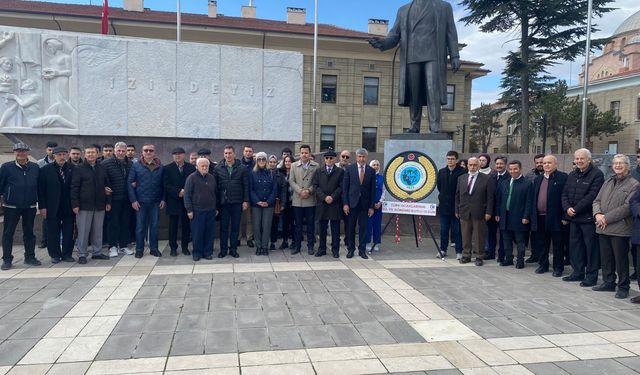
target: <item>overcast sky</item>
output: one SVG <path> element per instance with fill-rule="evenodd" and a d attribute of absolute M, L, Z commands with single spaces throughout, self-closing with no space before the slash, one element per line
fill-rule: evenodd
<path fill-rule="evenodd" d="M 479 32 L 476 26 L 465 26 L 458 21 L 468 13 L 455 2 L 450 2 L 454 9 L 454 14 L 458 27 L 459 42 L 469 45 L 460 52 L 463 59 L 484 63 L 486 68 L 492 71 L 488 76 L 473 81 L 472 108 L 477 107 L 481 102 L 488 103 L 496 101 L 500 94 L 499 81 L 504 64 L 502 58 L 508 51 L 517 49 L 518 45 L 516 38 L 519 34 L 517 30 L 511 33 L 503 33 L 487 34 Z M 397 9 L 409 0 L 319 0 L 319 22 L 366 32 L 369 18 L 388 19 L 393 24 Z M 640 10 L 640 0 L 616 0 L 609 5 L 617 9 L 607 14 L 601 19 L 594 19 L 594 23 L 601 29 L 593 38 L 608 37 L 628 17 Z M 254 0 L 258 18 L 286 20 L 286 7 L 298 7 L 307 9 L 307 22 L 313 22 L 314 0 Z M 560 79 L 564 79 L 569 83 L 575 84 L 585 57 L 580 57 L 573 63 L 565 62 L 551 68 L 549 73 Z M 241 6 L 249 4 L 249 0 L 218 0 L 218 12 L 230 16 L 239 16 Z M 207 13 L 207 0 L 181 0 L 181 8 L 183 12 L 196 13 Z M 145 7 L 157 10 L 175 11 L 177 2 L 172 0 L 145 0 Z M 102 4 L 102 0 L 48 0 L 54 2 L 88 4 Z M 123 0 L 109 0 L 109 6 L 122 7 Z"/>

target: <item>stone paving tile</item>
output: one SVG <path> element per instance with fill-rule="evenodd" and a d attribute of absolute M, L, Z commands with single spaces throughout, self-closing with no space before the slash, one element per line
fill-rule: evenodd
<path fill-rule="evenodd" d="M 0 343 L 0 365 L 13 365 L 17 363 L 22 357 L 34 347 L 38 341 L 38 339 L 25 339 L 21 340 L 6 340 Z"/>
<path fill-rule="evenodd" d="M 238 348 L 237 334 L 236 330 L 228 330 L 224 331 L 207 331 L 205 337 L 205 354 L 229 353 L 233 353 L 237 352 Z"/>
<path fill-rule="evenodd" d="M 205 345 L 206 331 L 202 330 L 203 331 L 192 331 L 176 332 L 173 338 L 173 342 L 171 344 L 170 356 L 193 355 L 205 354 Z"/>
<path fill-rule="evenodd" d="M 552 363 L 537 363 L 535 364 L 528 364 L 524 365 L 527 369 L 536 375 L 571 375 L 556 364 Z"/>
<path fill-rule="evenodd" d="M 173 339 L 173 332 L 157 332 L 153 333 L 143 333 L 133 355 L 133 358 L 156 357 L 166 357 L 170 351 L 171 343 Z"/>
<path fill-rule="evenodd" d="M 565 362 L 559 362 L 555 364 L 570 374 L 575 375 L 595 375 L 608 374 L 625 375 L 638 374 L 635 371 L 612 359 L 602 359 L 598 360 L 575 361 Z"/>

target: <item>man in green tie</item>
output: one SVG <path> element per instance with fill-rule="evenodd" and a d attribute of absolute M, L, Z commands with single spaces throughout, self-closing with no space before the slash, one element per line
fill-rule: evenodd
<path fill-rule="evenodd" d="M 524 267 L 524 260 L 526 240 L 529 231 L 530 213 L 530 203 L 532 199 L 532 186 L 531 181 L 523 177 L 521 171 L 522 170 L 521 161 L 514 160 L 509 163 L 508 168 L 511 180 L 499 185 L 497 193 L 496 216 L 496 220 L 499 224 L 504 241 L 505 255 L 505 259 L 499 264 L 502 266 L 509 266 L 514 264 L 513 259 L 513 243 L 515 242 L 517 246 L 517 255 L 516 268 L 520 269 Z"/>

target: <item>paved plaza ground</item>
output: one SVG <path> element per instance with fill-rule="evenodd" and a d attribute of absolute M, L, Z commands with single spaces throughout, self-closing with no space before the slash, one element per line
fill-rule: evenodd
<path fill-rule="evenodd" d="M 483 267 L 436 259 L 433 243 L 425 240 L 417 250 L 411 237 L 396 245 L 390 235 L 370 260 L 307 256 L 273 250 L 268 258 L 253 256 L 250 248 L 240 247 L 241 258 L 194 262 L 187 256 L 170 257 L 167 242 L 161 242 L 164 256 L 160 258 L 145 255 L 141 260 L 130 256 L 103 261 L 91 261 L 87 265 L 51 264 L 44 250 L 37 251 L 43 267 L 27 267 L 22 264 L 22 249 L 17 246 L 14 269 L 0 273 L 0 374 L 160 374 L 183 375 L 208 374 L 367 374 L 390 373 L 441 374 L 636 374 L 640 369 L 640 307 L 626 300 L 616 300 L 611 293 L 595 292 L 544 274 L 535 274 L 533 265 L 521 270 L 487 261 Z M 633 283 L 631 296 L 638 295 L 637 283 Z"/>

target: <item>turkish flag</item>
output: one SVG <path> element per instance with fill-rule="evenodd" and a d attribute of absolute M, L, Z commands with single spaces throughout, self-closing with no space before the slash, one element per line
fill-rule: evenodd
<path fill-rule="evenodd" d="M 101 33 L 104 34 L 108 34 L 109 32 L 108 20 L 109 14 L 108 4 L 108 0 L 103 0 L 102 22 L 102 29 Z"/>

